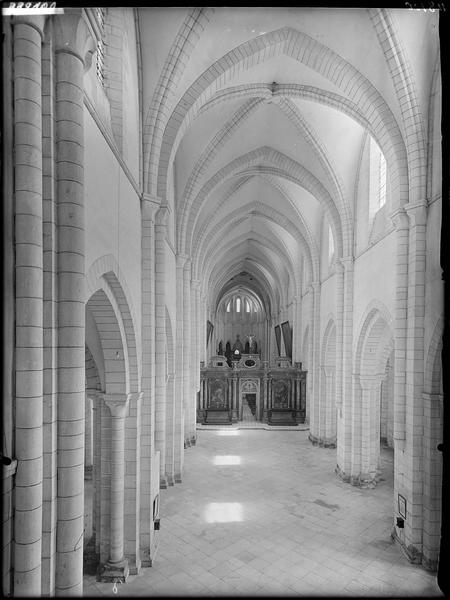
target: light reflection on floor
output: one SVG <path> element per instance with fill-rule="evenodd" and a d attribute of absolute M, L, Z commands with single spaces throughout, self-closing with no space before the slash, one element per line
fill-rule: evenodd
<path fill-rule="evenodd" d="M 84 576 L 84 595 L 90 597 L 120 596 L 165 597 L 271 596 L 278 597 L 375 597 L 379 598 L 442 597 L 436 582 L 436 574 L 410 563 L 390 536 L 393 520 L 393 448 L 381 448 L 381 477 L 376 489 L 361 489 L 344 482 L 335 474 L 336 450 L 313 446 L 308 438 L 308 431 L 243 429 L 237 430 L 199 430 L 196 446 L 186 451 L 183 483 L 161 490 L 161 525 L 157 550 L 151 568 L 143 567 L 139 575 L 130 575 L 126 583 L 113 592 L 111 583 L 97 582 L 95 572 Z M 240 457 L 241 464 L 234 466 L 216 466 L 216 457 Z"/>
<path fill-rule="evenodd" d="M 213 464 L 217 466 L 236 465 L 240 465 L 241 463 L 241 457 L 239 456 L 227 455 L 218 455 L 214 457 Z"/>
<path fill-rule="evenodd" d="M 207 505 L 204 514 L 205 521 L 209 523 L 220 523 L 239 522 L 244 520 L 243 513 L 243 507 L 241 503 L 231 502 L 218 503 L 212 502 Z"/>

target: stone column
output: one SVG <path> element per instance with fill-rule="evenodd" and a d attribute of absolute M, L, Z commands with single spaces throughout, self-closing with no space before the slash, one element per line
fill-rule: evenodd
<path fill-rule="evenodd" d="M 293 318 L 292 329 L 293 333 L 292 348 L 292 364 L 300 358 L 301 354 L 300 343 L 301 345 L 301 309 L 300 292 L 298 295 L 293 298 Z"/>
<path fill-rule="evenodd" d="M 161 206 L 156 214 L 155 231 L 155 345 L 155 394 L 156 398 L 155 415 L 155 449 L 160 451 L 160 486 L 163 490 L 168 487 L 165 474 L 166 458 L 166 363 L 165 355 L 166 339 L 165 321 L 166 317 L 165 296 L 165 278 L 166 274 L 165 259 L 165 249 L 166 227 L 169 210 L 168 206 Z"/>
<path fill-rule="evenodd" d="M 442 453 L 437 450 L 438 444 L 442 442 L 443 404 L 443 396 L 439 394 L 433 394 L 423 393 L 424 420 L 423 451 L 424 460 L 423 471 L 424 476 L 423 487 L 423 558 L 422 563 L 426 568 L 436 570 L 438 564 L 440 547 L 442 494 Z"/>
<path fill-rule="evenodd" d="M 143 394 L 141 411 L 142 421 L 140 446 L 141 444 L 140 536 L 141 544 L 140 553 L 142 566 L 151 567 L 151 554 L 155 538 L 152 514 L 152 492 L 151 488 L 152 476 L 152 459 L 155 452 L 155 216 L 161 202 L 160 198 L 143 193 L 141 200 L 142 224 L 141 228 L 142 234 L 141 245 L 142 259 L 142 376 L 142 388 Z"/>
<path fill-rule="evenodd" d="M 323 443 L 325 436 L 326 405 L 327 400 L 327 396 L 325 368 L 323 365 L 320 365 L 319 370 L 319 392 L 316 398 L 317 408 L 318 417 L 317 415 L 318 423 L 315 429 L 315 437 L 314 441 L 318 442 L 319 444 Z"/>
<path fill-rule="evenodd" d="M 41 81 L 42 73 L 41 53 L 44 22 L 44 17 L 15 17 L 14 22 L 14 139 L 15 242 L 16 328 L 15 401 L 15 452 L 18 463 L 15 479 L 14 558 L 14 573 L 13 596 L 41 596 L 43 443 L 43 303 L 42 192 L 42 97 Z"/>
<path fill-rule="evenodd" d="M 200 345 L 201 353 L 201 360 L 207 364 L 208 362 L 206 343 L 206 297 L 204 293 L 200 293 L 201 318 L 200 323 L 200 331 L 201 347 Z"/>
<path fill-rule="evenodd" d="M 57 406 L 58 399 L 57 378 L 58 317 L 57 276 L 58 245 L 57 222 L 55 155 L 55 74 L 54 43 L 52 35 L 46 35 L 42 48 L 42 101 L 43 193 L 43 293 L 44 297 L 43 318 L 43 331 L 44 335 L 43 352 L 44 367 L 43 376 L 43 434 L 44 444 L 43 467 L 44 476 L 43 483 L 43 517 L 41 595 L 46 596 L 53 596 L 55 592 L 56 534 L 57 526 Z"/>
<path fill-rule="evenodd" d="M 143 391 L 130 393 L 129 398 L 129 403 L 127 415 L 125 422 L 125 504 L 124 517 L 125 521 L 124 534 L 124 552 L 129 562 L 129 571 L 132 576 L 138 574 L 142 565 L 140 549 L 140 533 L 141 529 L 140 518 L 140 491 L 142 486 L 141 477 L 141 443 L 142 433 L 142 407 Z"/>
<path fill-rule="evenodd" d="M 319 437 L 320 419 L 320 397 L 319 384 L 320 378 L 319 361 L 320 339 L 319 341 L 320 329 L 320 282 L 311 282 L 312 298 L 311 333 L 311 359 L 309 372 L 311 379 L 312 387 L 310 399 L 310 439 L 313 441 Z"/>
<path fill-rule="evenodd" d="M 190 371 L 191 365 L 191 294 L 190 286 L 191 272 L 191 261 L 187 255 L 183 255 L 184 260 L 183 277 L 183 308 L 184 312 L 183 317 L 183 395 L 184 417 L 184 436 L 185 442 L 191 445 L 191 441 L 195 436 L 195 422 L 193 425 L 193 401 L 190 384 L 191 380 L 191 375 Z"/>
<path fill-rule="evenodd" d="M 300 422 L 301 418 L 301 391 L 300 376 L 298 373 L 295 378 L 295 417 L 297 424 Z M 296 364 L 299 365 L 299 363 Z"/>
<path fill-rule="evenodd" d="M 201 330 L 200 326 L 201 322 L 200 288 L 201 282 L 197 279 L 193 279 L 192 283 L 195 294 L 195 298 L 194 305 L 196 313 L 195 318 L 195 324 L 193 340 L 194 350 L 194 357 L 191 363 L 191 370 L 196 384 L 195 389 L 196 393 L 200 388 L 200 350 L 201 340 L 200 336 Z"/>
<path fill-rule="evenodd" d="M 232 416 L 232 422 L 235 423 L 239 421 L 239 414 L 238 391 L 238 378 L 236 370 L 236 364 L 237 363 L 233 362 L 233 371 L 232 375 L 233 385 L 233 393 Z"/>
<path fill-rule="evenodd" d="M 174 395 L 174 374 L 169 372 L 166 382 L 166 390 L 165 394 L 166 402 L 166 425 L 165 448 L 166 454 L 165 458 L 166 462 L 165 467 L 165 477 L 169 486 L 174 486 L 174 459 L 175 437 L 175 408 L 174 404 L 175 400 Z"/>
<path fill-rule="evenodd" d="M 203 411 L 205 407 L 204 389 L 205 381 L 203 376 L 201 376 L 200 383 L 200 390 L 199 407 L 198 416 L 199 422 L 203 422 Z"/>
<path fill-rule="evenodd" d="M 422 204 L 407 204 L 405 207 L 409 220 L 408 285 L 407 316 L 406 376 L 405 397 L 405 421 L 408 425 L 405 435 L 405 458 L 404 473 L 409 485 L 407 496 L 407 518 L 405 522 L 405 542 L 409 550 L 418 554 L 423 552 L 423 480 L 425 472 L 423 462 L 423 428 L 424 424 L 423 403 L 424 365 L 424 336 L 426 247 L 427 207 Z M 398 363 L 395 362 L 395 371 Z"/>
<path fill-rule="evenodd" d="M 176 257 L 176 318 L 177 322 L 176 331 L 177 331 L 175 352 L 176 360 L 175 385 L 174 407 L 175 411 L 174 452 L 174 480 L 181 483 L 184 458 L 185 437 L 184 433 L 185 423 L 184 388 L 185 352 L 185 341 L 183 333 L 184 329 L 183 325 L 184 317 L 184 267 L 187 256 L 179 254 Z"/>
<path fill-rule="evenodd" d="M 345 268 L 342 260 L 337 260 L 335 265 L 336 275 L 336 350 L 335 397 L 334 402 L 335 406 L 338 411 L 342 411 L 343 395 L 343 341 L 344 337 L 343 332 L 345 319 L 344 310 L 344 279 Z"/>
<path fill-rule="evenodd" d="M 101 407 L 104 400 L 104 393 L 99 391 L 97 392 L 90 392 L 90 397 L 92 401 L 93 409 L 93 427 L 94 433 L 93 456 L 93 471 L 92 475 L 93 483 L 93 533 L 95 540 L 95 553 L 98 558 L 100 557 L 100 533 L 101 529 L 100 524 L 101 496 L 100 492 L 101 480 L 101 417 Z"/>
<path fill-rule="evenodd" d="M 197 436 L 196 429 L 196 413 L 195 409 L 196 405 L 196 391 L 197 369 L 195 359 L 195 337 L 197 313 L 198 309 L 196 302 L 196 291 L 192 282 L 192 264 L 190 260 L 189 261 L 190 267 L 189 272 L 190 313 L 188 344 L 190 349 L 189 354 L 189 361 L 188 365 L 189 371 L 189 383 L 190 403 L 189 401 L 190 412 L 189 416 L 190 420 L 190 442 L 193 447 L 196 443 Z"/>
<path fill-rule="evenodd" d="M 85 479 L 92 479 L 93 461 L 93 404 L 89 394 L 86 390 L 85 397 L 85 442 L 84 463 Z"/>
<path fill-rule="evenodd" d="M 327 401 L 327 414 L 332 405 L 334 427 L 334 431 L 328 440 L 329 436 L 326 432 L 327 441 L 333 448 L 337 444 L 336 440 L 338 436 L 338 426 L 341 430 L 343 424 L 341 420 L 343 400 L 343 342 L 344 336 L 343 331 L 345 319 L 344 310 L 344 285 L 345 269 L 342 260 L 337 259 L 335 264 L 336 278 L 336 364 L 335 373 L 333 377 L 333 388 L 334 398 L 330 405 Z M 327 422 L 327 428 L 329 427 Z"/>
<path fill-rule="evenodd" d="M 324 445 L 327 447 L 336 447 L 336 408 L 335 404 L 336 396 L 335 390 L 336 370 L 335 366 L 324 366 L 325 386 L 325 399 L 326 397 L 325 411 Z"/>
<path fill-rule="evenodd" d="M 362 487 L 375 487 L 379 473 L 380 445 L 380 406 L 381 376 L 376 375 L 374 376 L 355 376 L 359 383 L 361 390 L 361 422 L 360 437 L 361 443 L 360 450 L 361 454 L 360 465 L 360 473 L 358 474 L 359 484 Z"/>
<path fill-rule="evenodd" d="M 108 562 L 104 565 L 100 577 L 101 581 L 125 581 L 129 573 L 128 561 L 124 556 L 124 501 L 125 457 L 124 453 L 125 445 L 125 420 L 130 394 L 105 394 L 105 403 L 111 411 L 111 502 L 110 555 Z"/>
<path fill-rule="evenodd" d="M 408 275 L 409 219 L 404 209 L 401 208 L 391 215 L 396 231 L 396 278 L 395 323 L 395 351 L 394 358 L 395 362 L 394 401 L 394 443 L 396 450 L 404 450 L 406 435 L 406 348 L 407 334 L 406 327 L 407 323 Z"/>
<path fill-rule="evenodd" d="M 266 365 L 264 370 L 263 379 L 263 408 L 262 421 L 266 423 L 267 423 L 267 419 L 268 417 L 267 413 L 268 395 L 268 384 L 267 365 Z"/>
<path fill-rule="evenodd" d="M 352 413 L 353 361 L 352 345 L 353 341 L 353 286 L 354 262 L 352 256 L 341 259 L 344 268 L 343 283 L 343 295 L 342 344 L 342 384 L 341 401 L 339 401 L 339 387 L 336 392 L 337 408 L 337 464 L 336 473 L 345 481 L 350 481 L 352 458 L 352 425 L 353 417 Z M 339 370 L 339 357 L 337 362 Z"/>
<path fill-rule="evenodd" d="M 58 482 L 57 517 L 56 595 L 81 595 L 83 578 L 84 485 L 84 405 L 85 383 L 85 253 L 84 168 L 84 101 L 83 80 L 84 70 L 95 48 L 95 44 L 84 21 L 82 9 L 73 9 L 53 20 L 55 48 L 56 76 L 56 147 L 58 242 L 58 381 Z"/>

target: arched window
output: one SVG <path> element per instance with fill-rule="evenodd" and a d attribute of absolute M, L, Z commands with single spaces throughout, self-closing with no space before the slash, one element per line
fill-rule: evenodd
<path fill-rule="evenodd" d="M 328 258 L 329 264 L 331 264 L 334 257 L 334 250 L 335 252 L 334 243 L 334 239 L 330 225 L 328 225 Z"/>
<path fill-rule="evenodd" d="M 95 16 L 101 32 L 101 39 L 97 41 L 96 64 L 96 71 L 97 77 L 99 81 L 102 86 L 104 85 L 104 73 L 105 69 L 104 64 L 105 46 L 104 42 L 105 36 L 105 9 L 101 8 L 95 8 Z"/>
<path fill-rule="evenodd" d="M 380 151 L 379 168 L 379 194 L 378 203 L 380 209 L 386 202 L 386 182 L 387 178 L 386 173 L 386 161 L 383 154 Z"/>
<path fill-rule="evenodd" d="M 386 203 L 387 179 L 387 167 L 385 158 L 376 142 L 370 137 L 370 170 L 369 193 L 369 222 L 372 222 L 375 215 Z"/>
<path fill-rule="evenodd" d="M 251 315 L 259 313 L 259 306 L 257 302 L 249 295 L 240 291 L 239 295 L 235 294 L 224 299 L 223 310 L 227 313 L 238 313 L 242 314 L 243 313 L 251 318 Z"/>

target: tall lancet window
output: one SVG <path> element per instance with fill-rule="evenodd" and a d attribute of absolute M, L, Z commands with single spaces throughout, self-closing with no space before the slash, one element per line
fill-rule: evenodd
<path fill-rule="evenodd" d="M 97 77 L 99 81 L 102 86 L 104 85 L 105 69 L 105 9 L 101 8 L 95 8 L 95 13 L 96 19 L 100 29 L 101 35 L 101 39 L 99 39 L 97 43 L 96 62 L 96 71 Z"/>
<path fill-rule="evenodd" d="M 375 215 L 386 203 L 387 191 L 387 164 L 384 156 L 376 142 L 371 137 L 370 142 L 370 170 L 369 193 L 369 222 L 372 222 Z"/>
<path fill-rule="evenodd" d="M 334 243 L 334 239 L 331 227 L 332 226 L 328 225 L 328 261 L 330 266 L 332 262 L 334 257 L 335 250 Z"/>

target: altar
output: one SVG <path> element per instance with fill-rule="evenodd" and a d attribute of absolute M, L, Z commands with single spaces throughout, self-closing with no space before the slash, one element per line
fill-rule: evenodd
<path fill-rule="evenodd" d="M 288 357 L 277 357 L 270 362 L 261 360 L 259 354 L 239 354 L 239 360 L 231 360 L 231 367 L 224 354 L 211 357 L 207 366 L 201 362 L 201 377 L 197 411 L 197 422 L 204 424 L 233 424 L 248 418 L 271 425 L 296 425 L 305 421 L 306 399 L 306 371 L 303 372 L 301 363 L 292 363 Z"/>

